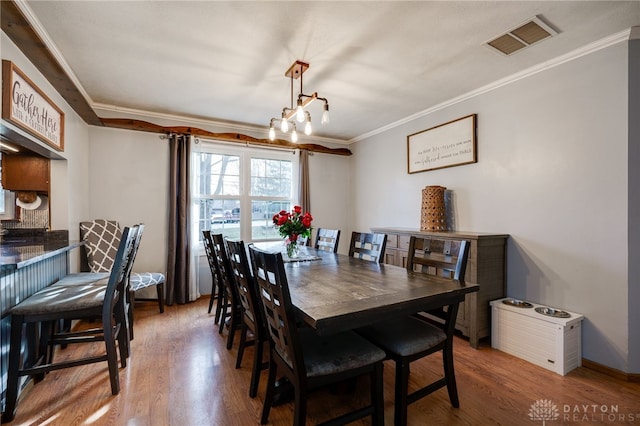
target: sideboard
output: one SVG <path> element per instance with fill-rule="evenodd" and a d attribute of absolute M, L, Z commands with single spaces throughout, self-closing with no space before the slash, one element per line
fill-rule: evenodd
<path fill-rule="evenodd" d="M 465 301 L 460 306 L 456 323 L 456 328 L 465 336 L 469 338 L 470 345 L 474 348 L 478 347 L 479 339 L 489 336 L 491 328 L 490 324 L 491 312 L 489 301 L 506 297 L 506 241 L 510 235 L 453 231 L 421 231 L 417 229 L 405 228 L 371 228 L 372 232 L 387 234 L 387 240 L 384 258 L 384 263 L 405 267 L 407 258 L 410 237 L 414 235 L 418 237 L 445 240 L 467 240 L 471 242 L 465 277 L 465 281 L 479 284 L 479 291 L 467 295 Z"/>

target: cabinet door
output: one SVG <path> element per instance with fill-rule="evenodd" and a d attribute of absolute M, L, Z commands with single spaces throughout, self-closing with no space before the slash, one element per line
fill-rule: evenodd
<path fill-rule="evenodd" d="M 35 191 L 48 193 L 49 189 L 49 177 L 50 171 L 49 164 L 50 160 L 43 157 L 19 155 L 2 155 L 2 184 L 4 189 L 15 191 Z"/>

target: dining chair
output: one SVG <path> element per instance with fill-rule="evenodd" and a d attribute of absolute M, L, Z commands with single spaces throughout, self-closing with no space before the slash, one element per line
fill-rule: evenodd
<path fill-rule="evenodd" d="M 248 245 L 255 279 L 258 284 L 260 297 L 270 337 L 270 357 L 267 387 L 260 424 L 267 424 L 275 392 L 276 375 L 280 373 L 290 381 L 294 389 L 294 425 L 304 425 L 306 420 L 307 398 L 311 389 L 336 383 L 363 375 L 368 374 L 370 379 L 370 404 L 366 406 L 342 415 L 327 424 L 342 424 L 370 416 L 374 425 L 384 424 L 383 405 L 383 361 L 385 357 L 384 351 L 351 331 L 321 337 L 310 327 L 297 327 L 296 322 L 295 309 L 292 303 L 287 278 L 281 253 L 270 253 L 258 249 L 252 245 Z"/>
<path fill-rule="evenodd" d="M 352 232 L 349 252 L 349 256 L 378 263 L 384 258 L 384 254 L 387 238 L 386 234 L 374 233 L 370 233 Z"/>
<path fill-rule="evenodd" d="M 268 367 L 268 364 L 263 362 L 263 350 L 269 339 L 257 285 L 251 272 L 245 246 L 242 240 L 236 241 L 225 239 L 231 270 L 234 276 L 237 289 L 242 308 L 242 318 L 240 339 L 236 362 L 236 368 L 240 368 L 245 348 L 250 345 L 254 345 L 254 355 L 252 372 L 250 384 L 249 395 L 252 399 L 256 396 L 260 377 L 260 372 Z M 250 341 L 248 337 L 249 331 L 253 337 Z"/>
<path fill-rule="evenodd" d="M 226 348 L 231 350 L 236 330 L 241 329 L 242 319 L 241 321 L 242 310 L 235 280 L 226 250 L 224 238 L 222 234 L 209 234 L 210 239 L 207 243 L 211 245 L 211 249 L 214 255 L 219 272 L 219 276 L 224 290 L 223 301 L 219 326 L 219 334 L 222 334 L 226 325 L 228 329 Z"/>
<path fill-rule="evenodd" d="M 221 314 L 224 302 L 224 289 L 220 275 L 220 273 L 215 255 L 213 251 L 213 244 L 210 237 L 211 233 L 209 230 L 203 230 L 203 243 L 211 274 L 212 282 L 212 286 L 208 309 L 208 313 L 211 313 L 214 301 L 215 301 L 216 305 L 214 316 L 214 324 L 219 324 Z"/>
<path fill-rule="evenodd" d="M 333 253 L 337 253 L 340 235 L 340 230 L 336 229 L 318 228 L 315 244 L 315 249 L 329 252 Z"/>
<path fill-rule="evenodd" d="M 126 269 L 134 247 L 135 239 L 135 231 L 125 227 L 120 238 L 114 261 L 106 287 L 94 286 L 49 286 L 27 298 L 10 310 L 11 320 L 10 342 L 5 409 L 2 421 L 11 421 L 15 414 L 20 378 L 24 376 L 34 376 L 39 379 L 43 378 L 45 373 L 54 370 L 107 361 L 112 395 L 118 395 L 120 388 L 119 379 L 117 345 L 120 351 L 120 363 L 122 368 L 126 367 L 126 356 L 123 351 L 128 343 L 123 326 L 127 319 L 123 305 L 126 294 Z M 64 320 L 93 320 L 101 318 L 101 327 L 86 330 L 74 331 L 41 332 L 37 355 L 32 365 L 25 365 L 21 357 L 23 330 L 24 326 L 31 327 L 41 324 L 41 329 Z M 86 357 L 62 360 L 54 363 L 47 350 L 50 345 L 59 344 L 76 344 L 91 342 L 105 342 L 105 354 L 95 355 L 91 351 Z"/>
<path fill-rule="evenodd" d="M 80 232 L 82 241 L 84 241 L 87 254 L 87 262 L 91 272 L 96 273 L 108 273 L 113 265 L 113 256 L 118 245 L 121 232 L 117 221 L 98 219 L 80 223 Z M 136 299 L 135 295 L 137 291 L 152 286 L 156 286 L 157 300 L 160 313 L 164 313 L 164 289 L 165 277 L 163 273 L 155 272 L 132 272 L 128 282 L 129 322 L 130 331 L 133 338 L 133 309 Z"/>
<path fill-rule="evenodd" d="M 403 426 L 407 424 L 408 405 L 445 386 L 452 406 L 458 408 L 459 404 L 453 359 L 453 336 L 459 304 L 455 302 L 447 305 L 441 310 L 429 311 L 429 314 L 437 316 L 438 321 L 429 321 L 420 314 L 405 316 L 358 329 L 358 333 L 386 351 L 388 359 L 394 360 L 396 365 L 395 382 L 394 425 Z M 422 273 L 442 276 L 446 274 L 448 278 L 463 281 L 466 268 L 470 241 L 453 242 L 437 241 L 411 236 L 407 265 L 408 273 Z M 440 351 L 442 352 L 444 373 L 443 377 L 409 394 L 408 389 L 411 362 Z"/>

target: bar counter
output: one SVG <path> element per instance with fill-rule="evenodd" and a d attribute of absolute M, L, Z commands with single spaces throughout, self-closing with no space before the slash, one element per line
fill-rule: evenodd
<path fill-rule="evenodd" d="M 0 408 L 4 409 L 8 362 L 10 325 L 9 311 L 20 302 L 40 290 L 52 284 L 69 273 L 69 251 L 82 245 L 80 242 L 70 242 L 63 238 L 24 237 L 20 238 L 4 239 L 0 245 Z M 24 362 L 30 362 L 35 353 L 35 335 L 32 339 L 28 339 L 23 351 Z M 28 333 L 36 333 L 33 329 Z"/>

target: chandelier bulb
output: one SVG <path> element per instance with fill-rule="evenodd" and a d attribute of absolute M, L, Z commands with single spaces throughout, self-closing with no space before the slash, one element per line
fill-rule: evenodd
<path fill-rule="evenodd" d="M 270 126 L 269 133 L 269 139 L 272 141 L 276 140 L 275 139 L 275 130 L 273 126 Z"/>
<path fill-rule="evenodd" d="M 295 128 L 292 131 L 291 136 L 291 140 L 293 143 L 297 143 L 298 141 L 298 136 L 296 131 Z"/>
<path fill-rule="evenodd" d="M 288 132 L 289 129 L 288 122 L 284 117 L 281 121 L 281 126 L 280 130 L 284 133 Z"/>
<path fill-rule="evenodd" d="M 305 119 L 305 113 L 302 104 L 302 100 L 300 99 L 299 98 L 297 102 L 296 114 L 296 118 L 298 122 L 302 123 Z"/>
<path fill-rule="evenodd" d="M 329 115 L 328 106 L 326 106 L 321 119 L 321 124 L 325 124 L 329 123 Z"/>
<path fill-rule="evenodd" d="M 305 127 L 304 130 L 305 135 L 311 135 L 312 131 L 311 121 L 306 121 Z"/>

